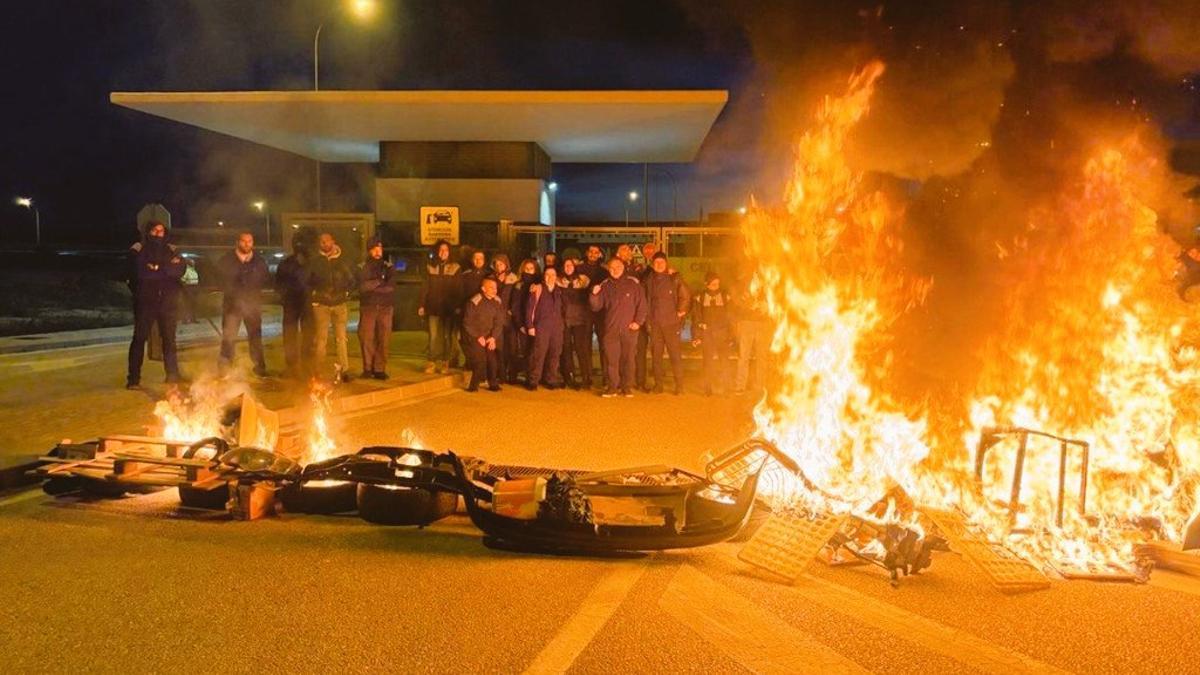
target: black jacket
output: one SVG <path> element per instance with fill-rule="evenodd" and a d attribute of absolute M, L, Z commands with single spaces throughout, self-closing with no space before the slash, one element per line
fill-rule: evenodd
<path fill-rule="evenodd" d="M 497 281 L 497 296 L 504 308 L 507 325 L 517 326 L 518 322 L 513 317 L 520 316 L 518 312 L 515 316 L 513 312 L 514 303 L 518 295 L 518 288 L 519 276 L 511 272 L 506 272 L 501 278 L 494 273 L 488 277 Z"/>
<path fill-rule="evenodd" d="M 322 253 L 318 253 L 312 256 L 309 263 L 308 276 L 311 303 L 333 306 L 345 303 L 351 294 L 357 287 L 357 276 L 343 257 L 340 247 L 336 247 L 328 256 Z"/>
<path fill-rule="evenodd" d="M 471 299 L 477 294 L 479 294 L 483 280 L 493 273 L 488 267 L 483 268 L 472 268 L 464 269 L 460 274 L 461 289 L 459 297 L 463 298 L 465 302 Z"/>
<path fill-rule="evenodd" d="M 692 317 L 693 325 L 693 334 L 702 340 L 706 332 L 723 333 L 727 334 L 732 322 L 731 311 L 731 299 L 729 293 L 723 290 L 712 293 L 707 289 L 695 297 Z"/>
<path fill-rule="evenodd" d="M 591 288 L 601 283 L 609 277 L 607 270 L 602 264 L 598 263 L 593 264 L 585 261 L 577 264 L 576 269 L 577 273 L 581 274 L 588 277 L 590 286 L 587 290 L 590 292 Z"/>
<path fill-rule="evenodd" d="M 468 340 L 474 341 L 481 337 L 501 338 L 506 316 L 506 311 L 499 297 L 489 300 L 480 293 L 478 293 L 466 303 L 462 329 Z"/>
<path fill-rule="evenodd" d="M 525 324 L 527 328 L 535 328 L 539 332 L 561 330 L 564 324 L 565 292 L 560 288 L 555 288 L 552 292 L 543 283 L 539 294 L 530 293 L 527 299 L 525 311 Z"/>
<path fill-rule="evenodd" d="M 648 303 L 648 322 L 653 326 L 668 328 L 677 328 L 682 322 L 681 314 L 686 314 L 690 307 L 690 291 L 677 274 L 651 272 L 643 280 Z"/>
<path fill-rule="evenodd" d="M 459 277 L 460 267 L 458 263 L 434 261 L 427 264 L 426 277 L 419 296 L 418 306 L 424 308 L 426 315 L 451 317 L 457 314 L 462 304 L 461 296 L 462 284 Z"/>
<path fill-rule="evenodd" d="M 389 307 L 394 306 L 395 298 L 394 268 L 388 259 L 368 259 L 361 268 L 359 278 L 359 284 L 360 302 L 362 306 L 370 306 Z"/>
<path fill-rule="evenodd" d="M 597 312 L 604 311 L 605 334 L 618 335 L 619 331 L 626 330 L 630 323 L 636 323 L 640 326 L 645 323 L 647 312 L 645 296 L 640 283 L 633 277 L 624 276 L 615 279 L 611 277 L 599 285 L 600 292 L 589 296 L 590 309 Z"/>
<path fill-rule="evenodd" d="M 186 269 L 186 264 L 176 251 L 175 247 L 160 238 L 149 237 L 131 247 L 132 273 L 130 283 L 137 305 L 143 307 L 173 307 L 181 289 L 180 281 Z"/>
<path fill-rule="evenodd" d="M 564 317 L 566 326 L 577 326 L 589 324 L 591 320 L 591 314 L 588 304 L 587 295 L 592 285 L 588 276 L 577 272 L 573 276 L 560 278 L 558 282 L 560 292 L 564 293 Z"/>
<path fill-rule="evenodd" d="M 285 258 L 277 268 L 275 276 L 275 289 L 280 296 L 282 303 L 287 306 L 294 307 L 305 305 L 309 299 L 308 273 L 305 265 L 306 261 L 305 257 L 299 253 L 293 253 Z"/>
<path fill-rule="evenodd" d="M 262 307 L 262 291 L 268 283 L 270 276 L 266 261 L 255 250 L 247 262 L 242 262 L 234 249 L 221 256 L 217 264 L 220 288 L 224 295 L 224 305 L 227 310 L 235 306 L 252 310 Z"/>

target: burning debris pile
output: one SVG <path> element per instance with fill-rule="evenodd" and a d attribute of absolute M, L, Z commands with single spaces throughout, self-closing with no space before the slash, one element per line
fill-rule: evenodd
<path fill-rule="evenodd" d="M 1200 484 L 1200 374 L 1193 309 L 1181 302 L 1170 277 L 1178 251 L 1146 199 L 1164 184 L 1161 158 L 1136 129 L 1092 151 L 1055 199 L 1029 213 L 1027 227 L 1015 240 L 995 242 L 1005 301 L 980 356 L 984 366 L 965 405 L 971 419 L 933 428 L 929 411 L 900 401 L 892 368 L 896 323 L 928 299 L 935 280 L 904 269 L 904 214 L 847 163 L 847 145 L 856 125 L 865 117 L 884 64 L 875 61 L 852 76 L 843 94 L 823 100 L 814 122 L 796 143 L 794 167 L 782 208 L 753 207 L 743 225 L 747 258 L 755 262 L 751 291 L 773 320 L 778 373 L 755 412 L 759 433 L 794 459 L 797 471 L 780 471 L 763 484 L 778 514 L 800 514 L 792 526 L 810 532 L 806 561 L 825 546 L 827 561 L 846 555 L 887 567 L 893 577 L 928 565 L 927 553 L 952 540 L 990 560 L 1012 559 L 1015 565 L 1072 576 L 1145 576 L 1134 547 L 1153 538 L 1178 542 L 1197 509 Z M 755 537 L 779 545 L 787 536 L 779 531 Z M 750 549 L 742 558 L 766 555 Z"/>

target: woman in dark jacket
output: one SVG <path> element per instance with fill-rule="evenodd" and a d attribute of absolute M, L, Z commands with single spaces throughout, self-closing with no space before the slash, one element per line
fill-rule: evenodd
<path fill-rule="evenodd" d="M 511 314 L 514 320 L 515 347 L 509 369 L 509 384 L 516 384 L 518 373 L 524 372 L 528 381 L 529 354 L 532 342 L 525 325 L 525 312 L 529 297 L 531 287 L 540 283 L 541 277 L 535 260 L 528 258 L 523 261 L 518 269 L 517 280 L 513 288 L 511 303 Z"/>
<path fill-rule="evenodd" d="M 579 272 L 574 259 L 568 258 L 562 262 L 562 276 L 557 282 L 564 295 L 564 335 L 561 359 L 561 369 L 565 384 L 573 389 L 579 389 L 581 383 L 584 388 L 591 388 L 591 315 L 587 296 L 592 282 L 588 276 Z M 576 359 L 580 376 L 580 383 L 575 381 Z"/>
<path fill-rule="evenodd" d="M 525 324 L 532 341 L 527 389 L 536 390 L 538 384 L 544 384 L 549 389 L 555 389 L 562 385 L 559 370 L 563 337 L 563 320 L 565 309 L 565 292 L 558 286 L 557 271 L 553 268 L 544 270 L 542 283 L 531 286 L 525 311 Z"/>
<path fill-rule="evenodd" d="M 517 347 L 517 321 L 514 317 L 513 306 L 520 277 L 511 270 L 509 259 L 505 253 L 499 253 L 494 256 L 492 262 L 492 272 L 489 278 L 495 279 L 497 283 L 497 293 L 505 312 L 505 320 L 501 338 L 497 346 L 498 370 L 501 379 L 506 379 L 511 382 L 515 379 L 510 377 L 510 368 L 515 358 Z"/>

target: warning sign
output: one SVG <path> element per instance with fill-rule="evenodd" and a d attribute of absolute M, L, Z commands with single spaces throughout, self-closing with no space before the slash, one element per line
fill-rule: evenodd
<path fill-rule="evenodd" d="M 419 216 L 421 240 L 422 245 L 431 245 L 443 239 L 455 245 L 459 245 L 460 224 L 458 207 L 442 206 L 421 206 Z"/>

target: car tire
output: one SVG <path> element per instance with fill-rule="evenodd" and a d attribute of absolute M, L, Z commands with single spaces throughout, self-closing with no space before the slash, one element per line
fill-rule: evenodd
<path fill-rule="evenodd" d="M 98 479 L 83 479 L 81 485 L 81 489 L 87 496 L 95 498 L 112 499 L 123 497 L 127 487 L 117 482 Z"/>
<path fill-rule="evenodd" d="M 180 501 L 182 505 L 191 508 L 214 510 L 226 510 L 229 499 L 229 483 L 208 490 L 182 485 L 178 487 Z"/>
<path fill-rule="evenodd" d="M 352 512 L 357 508 L 356 488 L 358 483 L 347 481 L 339 481 L 333 484 L 321 485 L 309 483 L 293 484 L 281 490 L 281 500 L 285 509 L 290 512 L 313 514 L 334 514 Z"/>
<path fill-rule="evenodd" d="M 59 496 L 80 491 L 82 488 L 82 479 L 76 476 L 52 477 L 43 483 L 42 488 L 45 494 L 52 496 Z"/>
<path fill-rule="evenodd" d="M 424 526 L 451 515 L 456 511 L 458 503 L 458 494 L 446 491 L 383 485 L 359 484 L 357 491 L 357 506 L 360 517 L 369 522 L 385 525 L 407 525 Z"/>

